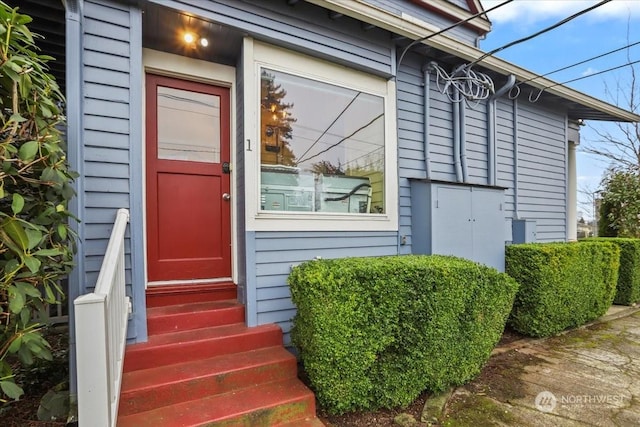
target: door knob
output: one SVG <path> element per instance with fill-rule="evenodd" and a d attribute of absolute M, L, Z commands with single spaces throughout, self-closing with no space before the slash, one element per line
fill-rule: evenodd
<path fill-rule="evenodd" d="M 222 196 L 223 200 L 225 201 L 229 201 L 231 199 L 231 195 L 228 193 L 224 193 Z"/>

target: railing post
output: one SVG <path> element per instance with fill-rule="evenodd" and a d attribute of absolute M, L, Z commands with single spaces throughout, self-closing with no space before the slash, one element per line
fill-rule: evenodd
<path fill-rule="evenodd" d="M 107 338 L 104 333 L 107 329 L 107 317 L 105 299 L 105 295 L 88 294 L 77 298 L 74 302 L 75 310 L 75 327 L 77 342 L 84 344 L 77 349 L 83 353 L 77 358 L 78 395 L 84 398 L 78 408 L 78 418 L 82 426 L 103 427 L 110 427 L 111 423 L 110 380 L 110 365 Z"/>

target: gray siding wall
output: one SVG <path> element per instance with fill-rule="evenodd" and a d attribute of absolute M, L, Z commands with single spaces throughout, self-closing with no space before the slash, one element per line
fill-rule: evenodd
<path fill-rule="evenodd" d="M 291 320 L 295 314 L 295 308 L 290 298 L 290 291 L 286 281 L 292 266 L 317 257 L 326 258 L 338 258 L 360 256 L 380 256 L 397 254 L 397 232 L 251 232 L 250 237 L 255 236 L 255 263 L 248 263 L 248 275 L 253 274 L 256 278 L 257 313 L 256 324 L 276 323 L 281 326 L 285 334 L 285 345 L 290 343 Z"/>
<path fill-rule="evenodd" d="M 515 206 L 515 161 L 514 138 L 514 102 L 505 98 L 499 98 L 496 103 L 496 186 L 505 187 L 504 196 L 504 208 L 506 220 L 505 227 L 506 240 L 512 242 L 512 219 L 516 217 Z"/>
<path fill-rule="evenodd" d="M 518 103 L 518 122 L 517 126 L 518 142 L 518 211 L 521 219 L 535 219 L 537 223 L 537 241 L 566 240 L 566 151 L 567 143 L 565 115 L 560 112 L 548 110 L 539 105 L 524 101 Z"/>
<path fill-rule="evenodd" d="M 566 184 L 565 171 L 566 155 L 565 114 L 525 100 L 514 101 L 504 97 L 497 100 L 496 111 L 496 184 L 504 189 L 505 240 L 510 241 L 511 218 L 534 219 L 537 224 L 537 237 L 539 241 L 565 240 L 566 234 Z M 421 67 L 425 60 L 417 55 L 407 55 L 398 73 L 398 111 L 401 236 L 407 236 L 408 247 L 402 249 L 410 249 L 412 239 L 411 230 L 411 195 L 407 190 L 408 179 L 425 177 L 423 136 L 423 81 Z M 452 114 L 452 102 L 436 88 L 435 76 L 430 76 L 429 123 L 428 143 L 432 180 L 454 182 Z M 469 183 L 484 185 L 488 184 L 487 107 L 486 101 L 466 107 L 466 148 Z M 517 156 L 514 148 L 514 138 L 519 142 Z M 514 110 L 518 121 L 514 125 Z"/>
<path fill-rule="evenodd" d="M 399 192 L 400 204 L 399 219 L 401 236 L 406 236 L 406 244 L 401 246 L 400 250 L 402 254 L 412 253 L 411 193 L 410 178 L 426 178 L 424 150 L 424 83 L 421 69 L 423 59 L 417 55 L 408 54 L 405 58 L 401 67 L 398 72 L 397 83 L 398 99 L 397 103 L 398 133 Z"/>
<path fill-rule="evenodd" d="M 451 26 L 455 21 L 437 14 L 418 5 L 406 0 L 368 0 L 368 3 L 401 17 L 403 12 L 414 17 L 431 24 L 441 29 Z M 478 35 L 475 31 L 464 26 L 459 26 L 448 31 L 447 35 L 463 42 L 463 43 L 475 46 Z M 469 10 L 465 0 L 455 0 L 450 2 L 455 4 L 466 10 Z"/>
<path fill-rule="evenodd" d="M 557 241 L 566 239 L 566 144 L 565 116 L 562 112 L 550 110 L 539 104 L 533 104 L 525 100 L 511 100 L 503 98 L 498 101 L 496 110 L 497 114 L 497 185 L 507 187 L 505 194 L 505 212 L 508 218 L 531 219 L 536 220 L 537 241 Z M 514 150 L 514 132 L 517 132 L 517 154 Z M 517 195 L 514 186 L 517 173 Z M 514 124 L 514 112 L 517 120 Z"/>
<path fill-rule="evenodd" d="M 487 184 L 488 180 L 488 170 L 487 166 L 488 158 L 487 129 L 487 102 L 481 102 L 477 104 L 473 103 L 465 108 L 466 124 L 466 151 L 469 183 L 478 184 Z"/>
<path fill-rule="evenodd" d="M 429 132 L 429 154 L 431 165 L 432 179 L 446 181 L 456 181 L 453 160 L 453 126 L 452 122 L 453 106 L 448 97 L 440 92 L 437 87 L 435 78 L 431 72 L 430 77 L 430 85 Z"/>

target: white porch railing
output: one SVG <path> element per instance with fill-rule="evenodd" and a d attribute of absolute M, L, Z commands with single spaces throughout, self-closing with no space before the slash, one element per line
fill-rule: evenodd
<path fill-rule="evenodd" d="M 94 292 L 74 299 L 76 340 L 78 395 L 78 419 L 81 426 L 112 427 L 116 424 L 122 374 L 128 315 L 131 310 L 130 302 L 125 293 L 125 272 L 124 237 L 130 213 L 125 209 L 119 209 L 117 215 Z"/>

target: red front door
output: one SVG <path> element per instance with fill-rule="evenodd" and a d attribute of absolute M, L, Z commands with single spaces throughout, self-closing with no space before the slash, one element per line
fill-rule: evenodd
<path fill-rule="evenodd" d="M 223 171 L 223 163 L 229 163 L 230 105 L 228 88 L 147 74 L 146 79 L 146 154 L 147 235 L 148 281 L 157 281 L 224 278 L 231 276 L 230 178 L 228 168 Z"/>

